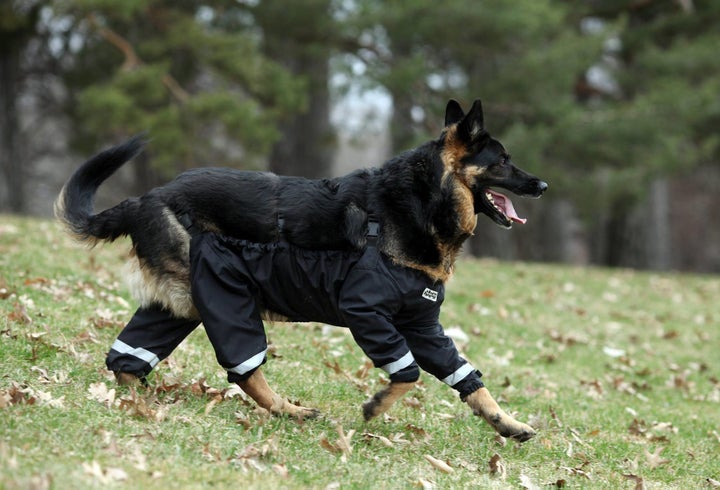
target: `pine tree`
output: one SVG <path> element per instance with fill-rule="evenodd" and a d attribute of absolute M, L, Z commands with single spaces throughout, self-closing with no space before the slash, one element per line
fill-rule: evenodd
<path fill-rule="evenodd" d="M 71 93 L 69 111 L 76 125 L 75 144 L 86 152 L 98 147 L 98 142 L 108 142 L 145 130 L 152 141 L 149 153 L 153 170 L 165 179 L 188 167 L 210 165 L 244 166 L 261 165 L 257 157 L 264 157 L 279 136 L 277 125 L 279 121 L 298 111 L 305 103 L 303 84 L 277 63 L 262 54 L 260 35 L 244 5 L 219 1 L 191 1 L 177 2 L 166 0 L 109 2 L 102 0 L 74 0 L 60 3 L 55 13 L 73 20 L 67 31 L 67 50 L 75 36 L 81 36 L 80 48 L 72 55 L 72 64 L 65 74 L 65 81 Z"/>
<path fill-rule="evenodd" d="M 0 208 L 18 213 L 26 211 L 25 178 L 26 167 L 24 156 L 20 150 L 23 145 L 20 124 L 18 101 L 23 89 L 23 82 L 28 78 L 23 62 L 26 49 L 36 32 L 36 25 L 40 10 L 40 5 L 32 2 L 14 2 L 8 1 L 0 4 L 0 173 L 3 183 L 0 189 Z"/>

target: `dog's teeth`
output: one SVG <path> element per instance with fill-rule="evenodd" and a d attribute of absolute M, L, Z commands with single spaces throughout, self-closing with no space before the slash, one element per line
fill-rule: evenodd
<path fill-rule="evenodd" d="M 494 200 L 491 194 L 490 193 L 486 193 L 486 196 L 488 200 L 492 203 L 494 203 Z"/>

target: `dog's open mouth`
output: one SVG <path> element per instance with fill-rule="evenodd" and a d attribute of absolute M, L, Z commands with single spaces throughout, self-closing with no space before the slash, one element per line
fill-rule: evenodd
<path fill-rule="evenodd" d="M 512 222 L 516 222 L 522 224 L 526 223 L 527 220 L 518 216 L 510 199 L 506 196 L 490 189 L 485 189 L 484 191 L 486 199 L 499 214 L 501 214 L 505 221 L 511 226 Z"/>

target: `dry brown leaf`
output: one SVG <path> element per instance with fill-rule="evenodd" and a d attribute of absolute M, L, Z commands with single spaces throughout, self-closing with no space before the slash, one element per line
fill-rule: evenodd
<path fill-rule="evenodd" d="M 289 472 L 286 466 L 282 464 L 274 464 L 272 467 L 273 471 L 279 476 L 284 479 L 287 479 L 289 476 Z"/>
<path fill-rule="evenodd" d="M 720 433 L 718 431 L 714 430 L 711 433 L 717 440 L 718 443 L 720 443 Z"/>
<path fill-rule="evenodd" d="M 420 427 L 416 426 L 412 424 L 406 424 L 405 427 L 414 437 L 416 440 L 425 441 L 429 440 L 432 436 L 424 429 Z"/>
<path fill-rule="evenodd" d="M 343 459 L 348 457 L 352 454 L 353 448 L 352 450 L 351 440 L 354 434 L 355 434 L 355 430 L 351 430 L 346 434 L 341 426 L 339 424 L 335 427 L 339 437 L 338 440 L 338 446 L 341 450 L 343 454 Z"/>
<path fill-rule="evenodd" d="M 550 405 L 549 410 L 551 417 L 555 422 L 559 428 L 563 428 L 563 424 L 562 422 L 557 415 L 555 409 L 551 406 Z"/>
<path fill-rule="evenodd" d="M 502 479 L 506 479 L 506 468 L 503 461 L 501 456 L 499 454 L 495 453 L 490 459 L 488 463 L 489 469 L 491 475 Z"/>
<path fill-rule="evenodd" d="M 206 416 L 211 412 L 215 405 L 219 402 L 218 398 L 214 397 L 206 406 L 204 411 L 204 415 L 206 415 Z"/>
<path fill-rule="evenodd" d="M 97 461 L 94 460 L 89 463 L 83 461 L 82 466 L 85 473 L 93 477 L 101 483 L 106 485 L 114 482 L 127 480 L 128 476 L 126 472 L 119 468 L 115 468 L 111 467 L 104 470 Z"/>
<path fill-rule="evenodd" d="M 430 455 L 424 455 L 424 458 L 436 469 L 444 473 L 453 473 L 454 470 L 449 464 Z"/>
<path fill-rule="evenodd" d="M 422 403 L 418 398 L 409 396 L 411 397 L 407 397 L 403 398 L 401 403 L 405 406 L 416 409 L 420 409 L 424 408 Z"/>
<path fill-rule="evenodd" d="M 327 437 L 328 436 L 324 434 L 322 435 L 321 435 L 319 443 L 322 448 L 332 453 L 340 453 L 341 451 L 339 447 L 333 443 L 331 443 Z"/>
<path fill-rule="evenodd" d="M 156 399 L 153 397 L 149 399 L 138 395 L 135 389 L 131 388 L 129 396 L 122 397 L 119 401 L 118 407 L 132 415 L 157 421 L 160 421 L 164 420 L 167 414 L 168 406 L 158 405 L 156 409 L 153 405 L 156 405 Z"/>
<path fill-rule="evenodd" d="M 629 474 L 624 474 L 623 477 L 630 480 L 635 482 L 635 485 L 634 490 L 645 490 L 645 487 L 643 478 L 637 475 Z"/>
<path fill-rule="evenodd" d="M 14 310 L 7 315 L 8 320 L 18 323 L 25 324 L 31 324 L 33 320 L 28 314 L 26 307 L 22 304 L 17 301 L 14 305 Z"/>
<path fill-rule="evenodd" d="M 649 451 L 645 450 L 645 456 L 647 460 L 648 465 L 650 469 L 654 469 L 662 465 L 666 464 L 670 462 L 670 460 L 661 457 L 660 455 L 665 448 L 659 445 L 652 454 Z"/>
<path fill-rule="evenodd" d="M 588 463 L 583 463 L 581 466 L 573 468 L 562 466 L 558 467 L 564 470 L 571 474 L 571 475 L 582 476 L 590 480 L 592 479 L 589 473 L 585 471 L 582 468 Z"/>
<path fill-rule="evenodd" d="M 390 448 L 394 447 L 394 443 L 391 440 L 384 436 L 370 433 L 363 433 L 362 436 L 366 439 L 375 439 L 379 440 L 382 444 L 389 448 Z"/>
<path fill-rule="evenodd" d="M 103 382 L 99 382 L 90 384 L 88 391 L 89 395 L 88 398 L 99 402 L 103 404 L 108 407 L 112 406 L 115 402 L 115 397 L 116 393 L 114 388 L 108 389 L 107 385 Z"/>
<path fill-rule="evenodd" d="M 5 390 L 0 390 L 0 408 L 5 408 L 14 405 L 22 404 L 33 405 L 38 401 L 33 390 L 28 387 L 23 388 L 17 382 L 12 381 L 9 389 Z"/>
<path fill-rule="evenodd" d="M 253 426 L 252 425 L 249 418 L 246 413 L 240 412 L 235 412 L 235 419 L 237 424 L 242 425 L 245 429 L 249 429 Z"/>
<path fill-rule="evenodd" d="M 423 478 L 419 478 L 414 484 L 414 486 L 421 488 L 425 490 L 431 490 L 436 487 L 435 486 L 433 482 L 429 480 Z"/>
<path fill-rule="evenodd" d="M 366 379 L 374 367 L 373 362 L 368 360 L 355 372 L 355 377 L 362 380 L 362 379 Z"/>
<path fill-rule="evenodd" d="M 8 284 L 4 278 L 0 276 L 0 300 L 3 300 L 8 298 L 14 293 L 10 288 Z"/>
<path fill-rule="evenodd" d="M 348 457 L 352 454 L 351 438 L 352 438 L 356 430 L 350 430 L 346 435 L 341 426 L 337 424 L 336 429 L 339 437 L 336 442 L 331 442 L 325 434 L 321 435 L 320 444 L 323 448 L 333 453 L 338 453 L 342 455 L 341 460 L 346 463 Z"/>
<path fill-rule="evenodd" d="M 337 374 L 345 374 L 342 368 L 339 364 L 337 360 L 333 360 L 332 362 L 325 360 L 323 363 L 325 366 L 330 368 Z"/>
<path fill-rule="evenodd" d="M 581 380 L 580 385 L 588 387 L 587 395 L 594 399 L 600 400 L 603 397 L 604 391 L 602 384 L 599 380 L 595 380 L 589 381 Z"/>

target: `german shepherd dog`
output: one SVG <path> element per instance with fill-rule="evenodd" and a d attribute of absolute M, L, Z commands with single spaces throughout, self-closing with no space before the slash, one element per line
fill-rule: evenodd
<path fill-rule="evenodd" d="M 222 168 L 202 168 L 186 171 L 172 181 L 141 196 L 130 198 L 111 208 L 94 215 L 94 196 L 100 184 L 143 149 L 144 141 L 138 137 L 100 153 L 81 165 L 65 184 L 55 204 L 55 214 L 76 238 L 91 245 L 129 235 L 132 241 L 133 293 L 141 305 L 159 304 L 179 318 L 197 318 L 191 296 L 189 272 L 190 222 L 197 232 L 209 232 L 254 242 L 271 242 L 283 239 L 298 247 L 317 250 L 348 250 L 365 248 L 369 220 L 380 222 L 377 249 L 397 264 L 421 271 L 434 280 L 448 281 L 464 241 L 472 235 L 480 212 L 507 229 L 515 222 L 524 222 L 516 213 L 509 198 L 491 188 L 502 188 L 524 197 L 541 197 L 548 184 L 515 166 L 505 148 L 485 130 L 481 102 L 476 100 L 466 115 L 457 101 L 451 99 L 446 106 L 445 125 L 440 137 L 392 158 L 379 168 L 360 170 L 338 178 L 317 180 Z M 484 387 L 466 400 L 477 415 L 482 415 L 500 434 L 525 434 L 518 439 L 529 439 L 535 432 L 503 412 Z M 310 410 L 284 402 L 278 410 L 277 399 L 258 370 L 242 387 L 261 406 L 297 416 L 311 415 Z M 377 405 L 374 416 L 386 410 L 406 389 L 392 391 L 392 387 L 373 399 Z"/>

